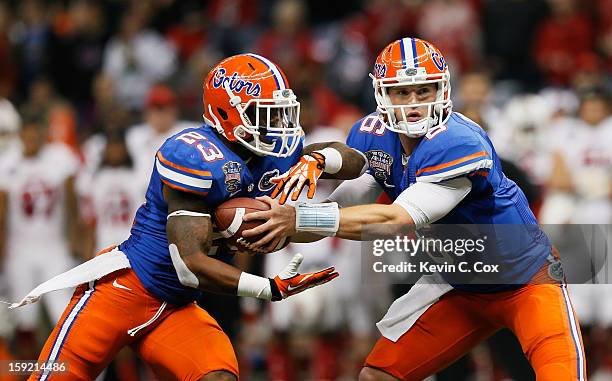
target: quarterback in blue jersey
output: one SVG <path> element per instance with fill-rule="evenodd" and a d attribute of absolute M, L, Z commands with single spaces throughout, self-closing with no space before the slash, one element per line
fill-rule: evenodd
<path fill-rule="evenodd" d="M 226 58 L 211 70 L 204 82 L 204 126 L 187 129 L 169 138 L 157 152 L 144 204 L 138 210 L 129 238 L 117 247 L 109 249 L 87 262 L 46 282 L 34 290 L 17 306 L 33 302 L 46 292 L 65 287 L 78 286 L 70 303 L 45 345 L 39 359 L 45 362 L 67 365 L 59 375 L 48 369 L 32 374 L 31 379 L 93 380 L 122 347 L 129 345 L 150 365 L 161 380 L 238 380 L 238 365 L 231 343 L 214 319 L 194 302 L 202 290 L 276 301 L 330 281 L 338 276 L 333 267 L 311 273 L 299 274 L 298 270 L 303 257 L 298 253 L 280 274 L 270 279 L 247 273 L 223 261 L 223 253 L 212 245 L 213 233 L 211 214 L 219 204 L 233 197 L 253 197 L 271 194 L 274 188 L 273 178 L 293 168 L 308 168 L 320 175 L 342 178 L 354 178 L 365 168 L 366 161 L 363 155 L 341 143 L 335 142 L 316 147 L 302 147 L 303 133 L 299 123 L 299 104 L 280 68 L 264 57 L 251 53 Z"/>
<path fill-rule="evenodd" d="M 347 239 L 361 240 L 369 225 L 408 225 L 417 230 L 456 226 L 493 226 L 492 245 L 487 245 L 482 259 L 505 270 L 496 276 L 494 283 L 460 282 L 451 273 L 441 271 L 422 276 L 410 292 L 394 302 L 385 316 L 377 325 L 382 335 L 366 360 L 359 380 L 421 380 L 444 368 L 501 328 L 509 328 L 515 333 L 539 380 L 582 380 L 586 378 L 584 354 L 578 322 L 571 305 L 556 252 L 545 234 L 541 231 L 521 189 L 505 176 L 493 145 L 485 133 L 476 123 L 453 111 L 450 96 L 450 73 L 442 55 L 431 43 L 416 38 L 404 38 L 386 46 L 377 58 L 372 76 L 378 110 L 354 124 L 347 141 L 348 145 L 363 152 L 369 160 L 369 171 L 359 178 L 342 183 L 326 203 L 291 206 L 271 201 L 272 210 L 245 215 L 244 220 L 265 219 L 266 223 L 243 233 L 246 238 L 274 230 L 274 237 L 291 236 L 294 241 L 306 241 L 329 235 Z M 301 189 L 290 170 L 278 184 L 287 192 L 299 193 Z M 394 202 L 389 205 L 373 204 L 383 190 Z M 261 248 L 269 245 L 273 237 L 266 235 L 254 244 Z M 449 251 L 450 255 L 461 256 L 458 252 Z"/>

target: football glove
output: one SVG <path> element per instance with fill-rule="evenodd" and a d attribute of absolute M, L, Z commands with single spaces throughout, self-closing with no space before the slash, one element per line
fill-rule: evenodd
<path fill-rule="evenodd" d="M 314 197 L 317 183 L 325 168 L 325 157 L 321 154 L 317 152 L 313 152 L 302 156 L 298 162 L 282 175 L 274 177 L 270 180 L 277 185 L 270 197 L 275 198 L 280 194 L 279 204 L 284 204 L 290 194 L 293 201 L 297 200 L 303 188 L 308 184 L 308 191 L 307 196 L 310 200 Z"/>
<path fill-rule="evenodd" d="M 272 301 L 278 301 L 299 293 L 313 287 L 324 284 L 339 276 L 334 267 L 329 267 L 323 270 L 311 273 L 298 274 L 298 270 L 304 258 L 303 255 L 298 253 L 292 259 L 285 269 L 274 278 L 270 278 L 270 282 L 272 294 Z"/>

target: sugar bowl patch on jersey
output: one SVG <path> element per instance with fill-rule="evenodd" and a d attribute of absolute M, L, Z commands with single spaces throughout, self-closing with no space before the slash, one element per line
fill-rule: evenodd
<path fill-rule="evenodd" d="M 381 180 L 386 182 L 389 177 L 391 176 L 393 163 L 394 159 L 390 154 L 382 150 L 370 150 L 364 153 L 368 159 L 369 166 L 371 174 L 377 179 Z"/>
<path fill-rule="evenodd" d="M 224 181 L 226 188 L 227 192 L 231 194 L 235 194 L 241 190 L 241 178 L 242 164 L 238 162 L 234 161 L 227 161 L 222 167 L 223 172 L 225 176 Z"/>

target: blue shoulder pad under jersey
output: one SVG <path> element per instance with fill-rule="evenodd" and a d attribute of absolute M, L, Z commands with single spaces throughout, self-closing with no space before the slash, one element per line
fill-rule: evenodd
<path fill-rule="evenodd" d="M 270 194 L 274 186 L 270 181 L 271 177 L 279 175 L 290 169 L 299 159 L 303 150 L 303 137 L 299 137 L 300 143 L 295 151 L 290 156 L 282 158 L 267 156 L 252 156 L 249 167 L 245 161 L 234 152 L 228 148 L 212 128 L 206 127 L 185 130 L 167 140 L 158 152 L 156 159 L 156 170 L 159 174 L 161 181 L 168 186 L 178 190 L 198 194 L 211 206 L 219 204 L 232 197 L 256 197 Z"/>
<path fill-rule="evenodd" d="M 346 143 L 349 146 L 364 153 L 368 160 L 369 169 L 366 171 L 373 176 L 385 192 L 394 200 L 401 191 L 400 186 L 403 175 L 402 152 L 400 141 L 397 134 L 387 129 L 377 113 L 372 113 L 356 122 L 351 129 L 348 137 Z"/>
<path fill-rule="evenodd" d="M 438 182 L 461 176 L 478 173 L 486 177 L 493 166 L 495 157 L 492 146 L 482 129 L 472 121 L 458 113 L 453 113 L 446 124 L 431 128 L 415 149 L 410 159 L 415 171 L 416 181 L 421 182 Z"/>
<path fill-rule="evenodd" d="M 155 161 L 155 169 L 158 173 L 162 182 L 171 188 L 199 195 L 206 201 L 213 205 L 220 203 L 231 195 L 233 188 L 228 186 L 229 180 L 234 180 L 236 191 L 240 190 L 241 174 L 243 163 L 237 156 L 223 145 L 216 141 L 217 137 L 209 133 L 211 129 L 201 128 L 194 128 L 185 130 L 167 140 L 158 152 Z M 235 179 L 227 179 L 234 174 Z"/>

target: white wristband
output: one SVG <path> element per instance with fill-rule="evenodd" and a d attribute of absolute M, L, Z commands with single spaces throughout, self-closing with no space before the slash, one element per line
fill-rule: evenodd
<path fill-rule="evenodd" d="M 340 215 L 337 202 L 331 202 L 329 203 L 312 204 L 306 203 L 301 203 L 295 206 L 296 214 L 296 232 L 308 232 L 328 236 L 334 236 L 338 230 L 339 226 Z"/>
<path fill-rule="evenodd" d="M 197 217 L 211 217 L 211 215 L 207 213 L 196 212 L 184 210 L 177 210 L 167 215 L 167 219 L 169 219 L 172 217 L 184 216 Z"/>
<path fill-rule="evenodd" d="M 246 272 L 242 272 L 240 276 L 237 291 L 237 296 L 248 297 L 253 297 L 266 300 L 272 300 L 272 293 L 270 285 L 270 279 L 254 275 Z"/>
<path fill-rule="evenodd" d="M 318 151 L 313 151 L 325 156 L 325 166 L 324 173 L 334 174 L 340 171 L 342 167 L 342 157 L 341 153 L 337 150 L 331 147 L 327 147 L 323 149 Z"/>

